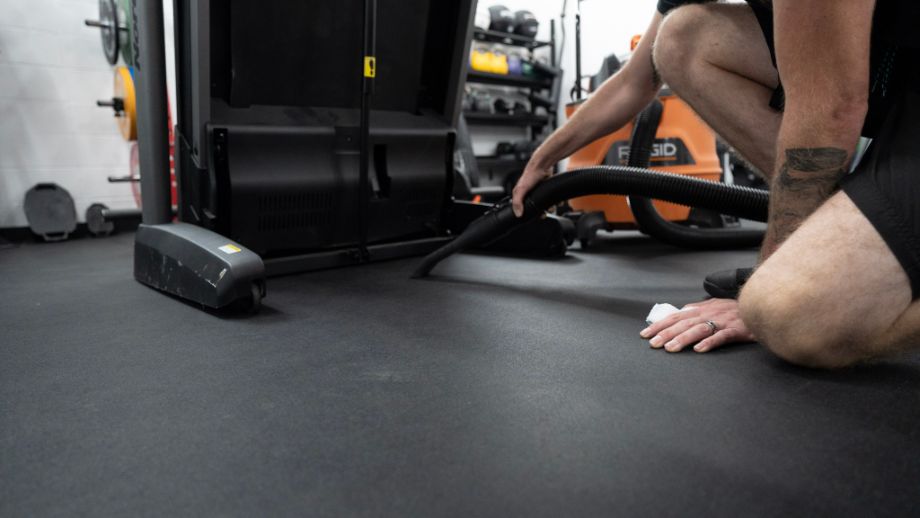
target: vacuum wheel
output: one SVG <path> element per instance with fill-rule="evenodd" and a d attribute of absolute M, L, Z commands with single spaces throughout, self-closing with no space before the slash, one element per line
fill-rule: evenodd
<path fill-rule="evenodd" d="M 232 304 L 232 311 L 235 312 L 250 314 L 256 314 L 260 310 L 265 293 L 264 285 L 259 282 L 253 282 L 250 287 L 250 295 L 238 300 Z"/>
<path fill-rule="evenodd" d="M 261 308 L 262 303 L 265 293 L 264 285 L 261 283 L 252 283 L 250 288 L 251 290 L 250 302 L 247 311 L 251 314 L 258 313 Z"/>
<path fill-rule="evenodd" d="M 607 228 L 607 222 L 604 212 L 590 212 L 581 215 L 576 222 L 576 234 L 580 243 L 582 251 L 587 250 L 593 242 L 597 232 Z"/>
<path fill-rule="evenodd" d="M 248 309 L 248 313 L 253 314 L 257 313 L 260 309 L 263 296 L 261 288 L 256 282 L 251 285 L 251 299 Z"/>

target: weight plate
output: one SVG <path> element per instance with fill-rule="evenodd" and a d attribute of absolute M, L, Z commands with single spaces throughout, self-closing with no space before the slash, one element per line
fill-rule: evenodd
<path fill-rule="evenodd" d="M 85 219 L 87 230 L 94 236 L 109 236 L 114 230 L 114 222 L 105 220 L 104 213 L 108 208 L 106 205 L 99 203 L 94 203 L 87 208 L 85 214 Z"/>
<path fill-rule="evenodd" d="M 114 83 L 114 97 L 122 100 L 124 105 L 124 110 L 116 115 L 116 119 L 121 133 L 124 138 L 129 141 L 133 141 L 137 140 L 137 123 L 136 100 L 134 82 L 131 72 L 127 67 L 121 66 L 115 68 Z"/>
<path fill-rule="evenodd" d="M 119 0 L 119 7 L 118 12 L 121 30 L 119 30 L 120 51 L 126 66 L 133 67 L 135 63 L 133 48 L 134 27 L 133 22 L 133 0 Z"/>
<path fill-rule="evenodd" d="M 171 113 L 171 108 L 168 96 L 167 97 L 167 113 L 168 133 L 169 155 L 170 173 L 171 195 L 171 203 L 173 207 L 177 206 L 177 185 L 175 165 L 175 141 L 174 128 Z"/>
<path fill-rule="evenodd" d="M 75 229 L 77 225 L 74 201 L 68 191 L 54 183 L 41 183 L 36 185 L 27 192 L 23 204 L 23 208 L 29 225 L 33 232 L 41 236 L 47 241 L 57 241 L 66 239 Z"/>
<path fill-rule="evenodd" d="M 132 142 L 130 150 L 130 158 L 129 173 L 132 180 L 137 180 L 131 182 L 131 189 L 138 208 L 142 207 L 140 187 L 140 176 L 139 155 L 138 142 Z"/>
<path fill-rule="evenodd" d="M 118 61 L 119 41 L 118 17 L 115 2 L 115 0 L 99 0 L 99 20 L 103 26 L 100 29 L 104 54 L 107 60 L 111 65 L 115 65 Z"/>

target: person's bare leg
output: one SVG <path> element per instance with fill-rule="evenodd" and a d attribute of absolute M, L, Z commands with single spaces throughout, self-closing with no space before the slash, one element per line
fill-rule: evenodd
<path fill-rule="evenodd" d="M 664 20 L 655 43 L 653 55 L 656 67 L 663 80 L 685 101 L 693 108 L 708 125 L 758 169 L 769 177 L 774 169 L 776 142 L 782 115 L 769 107 L 769 100 L 778 83 L 778 74 L 772 63 L 770 53 L 756 18 L 748 6 L 739 4 L 694 4 L 675 9 Z"/>
<path fill-rule="evenodd" d="M 920 344 L 920 302 L 912 302 L 912 295 L 907 275 L 878 233 L 845 193 L 838 192 L 813 214 L 754 274 L 744 287 L 740 299 L 742 319 L 762 344 L 781 357 L 794 363 L 817 367 L 840 367 L 878 356 L 889 354 Z"/>

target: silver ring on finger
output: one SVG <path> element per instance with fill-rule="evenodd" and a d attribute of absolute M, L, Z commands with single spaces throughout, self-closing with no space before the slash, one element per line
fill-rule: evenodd
<path fill-rule="evenodd" d="M 708 320 L 704 323 L 708 326 L 710 330 L 710 334 L 711 336 L 715 334 L 718 330 L 719 329 L 717 324 L 710 320 Z"/>

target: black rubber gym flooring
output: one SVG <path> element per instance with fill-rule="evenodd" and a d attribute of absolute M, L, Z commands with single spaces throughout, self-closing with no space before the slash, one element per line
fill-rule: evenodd
<path fill-rule="evenodd" d="M 30 244 L 0 252 L 0 511 L 3 516 L 73 515 L 418 516 L 788 516 L 917 515 L 920 501 L 920 356 L 912 355 L 841 372 L 814 372 L 785 365 L 754 344 L 705 355 L 653 352 L 637 334 L 650 307 L 655 302 L 687 303 L 701 297 L 701 278 L 713 270 L 750 264 L 755 253 L 696 253 L 675 250 L 638 236 L 609 239 L 591 253 L 577 253 L 557 262 L 465 255 L 448 259 L 429 281 L 408 281 L 415 259 L 273 279 L 261 314 L 252 318 L 220 318 L 140 285 L 131 278 L 132 235 L 48 245 Z"/>

